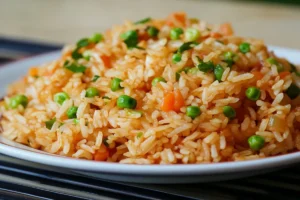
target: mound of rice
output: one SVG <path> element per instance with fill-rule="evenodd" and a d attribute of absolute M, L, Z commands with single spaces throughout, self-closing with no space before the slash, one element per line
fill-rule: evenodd
<path fill-rule="evenodd" d="M 4 99 L 0 104 L 2 135 L 9 139 L 29 146 L 33 148 L 59 155 L 91 160 L 126 163 L 148 164 L 206 163 L 257 159 L 292 152 L 300 149 L 300 115 L 299 98 L 300 77 L 296 66 L 270 52 L 262 41 L 234 36 L 230 24 L 212 25 L 200 20 L 188 18 L 185 13 L 171 13 L 166 19 L 159 20 L 147 18 L 135 23 L 129 21 L 114 27 L 102 34 L 96 34 L 92 37 L 82 39 L 75 45 L 66 46 L 62 52 L 62 56 L 57 60 L 39 67 L 33 66 L 25 77 L 10 86 Z M 127 95 L 136 100 L 136 106 L 132 103 L 121 107 L 118 102 L 121 95 Z M 250 86 L 261 92 L 257 98 L 251 99 L 245 93 Z M 229 106 L 233 112 L 229 118 L 224 110 L 224 106 Z M 66 98 L 55 99 L 55 94 L 65 92 Z M 161 77 L 160 81 L 151 83 L 156 77 Z M 190 113 L 190 106 L 199 111 Z M 74 113 L 70 114 L 72 106 Z M 87 90 L 92 87 L 93 92 Z"/>

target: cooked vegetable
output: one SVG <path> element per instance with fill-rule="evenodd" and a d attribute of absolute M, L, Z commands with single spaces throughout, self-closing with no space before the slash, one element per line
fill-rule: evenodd
<path fill-rule="evenodd" d="M 137 105 L 137 103 L 136 99 L 133 98 L 127 95 L 122 95 L 118 97 L 117 102 L 117 106 L 120 108 L 124 108 L 135 109 Z"/>
<path fill-rule="evenodd" d="M 234 108 L 230 106 L 224 106 L 223 109 L 223 114 L 230 119 L 232 119 L 236 117 L 236 112 Z"/>
<path fill-rule="evenodd" d="M 261 94 L 261 92 L 259 88 L 255 87 L 249 87 L 246 91 L 246 97 L 250 100 L 255 101 L 259 99 Z"/>
<path fill-rule="evenodd" d="M 181 61 L 181 54 L 179 53 L 175 53 L 174 55 L 173 53 L 172 59 L 173 63 L 177 63 Z"/>
<path fill-rule="evenodd" d="M 186 30 L 184 34 L 185 34 L 185 40 L 190 42 L 192 41 L 196 41 L 200 36 L 200 31 L 194 28 L 190 28 L 186 29 Z"/>
<path fill-rule="evenodd" d="M 300 93 L 300 90 L 296 85 L 292 83 L 288 89 L 287 88 L 286 93 L 291 99 L 295 99 Z"/>
<path fill-rule="evenodd" d="M 156 28 L 157 27 L 151 26 L 147 28 L 147 32 L 150 37 L 157 37 L 157 36 L 159 32 L 160 31 Z"/>
<path fill-rule="evenodd" d="M 145 18 L 134 23 L 134 24 L 138 25 L 136 24 L 144 24 L 152 20 L 150 19 L 152 18 L 148 17 L 146 18 Z"/>
<path fill-rule="evenodd" d="M 258 135 L 254 135 L 250 137 L 249 136 L 248 141 L 249 147 L 253 150 L 257 151 L 261 149 L 264 145 L 265 141 L 263 137 Z"/>
<path fill-rule="evenodd" d="M 193 119 L 194 119 L 201 114 L 201 111 L 199 107 L 195 106 L 188 106 L 186 111 L 186 115 L 192 118 Z"/>
<path fill-rule="evenodd" d="M 45 122 L 46 128 L 50 130 L 55 122 L 56 120 L 56 118 L 54 118 Z"/>
<path fill-rule="evenodd" d="M 157 83 L 161 82 L 165 82 L 166 84 L 166 80 L 162 77 L 157 77 L 153 79 L 152 82 L 152 86 L 156 86 L 157 84 Z"/>
<path fill-rule="evenodd" d="M 115 92 L 116 91 L 121 90 L 119 89 L 123 89 L 123 87 L 121 87 L 120 82 L 121 84 L 122 80 L 118 78 L 113 78 L 111 82 L 111 86 L 110 84 L 111 88 L 111 90 Z"/>
<path fill-rule="evenodd" d="M 127 48 L 132 48 L 137 46 L 138 42 L 138 34 L 137 30 L 130 30 L 120 35 L 121 39 L 123 39 L 124 42 L 127 46 Z"/>
<path fill-rule="evenodd" d="M 218 64 L 214 69 L 214 73 L 216 80 L 221 81 L 223 74 L 225 70 L 224 69 L 221 65 Z"/>
<path fill-rule="evenodd" d="M 241 53 L 245 54 L 249 52 L 250 52 L 250 44 L 248 43 L 243 43 L 239 45 L 239 49 Z"/>
<path fill-rule="evenodd" d="M 95 33 L 90 39 L 89 37 L 89 41 L 94 43 L 98 43 L 102 41 L 103 39 L 103 35 L 100 33 Z"/>
<path fill-rule="evenodd" d="M 92 82 L 96 82 L 100 77 L 99 75 L 94 75 L 93 79 L 92 77 Z"/>
<path fill-rule="evenodd" d="M 271 57 L 266 60 L 269 64 L 273 65 L 277 65 L 276 66 L 278 73 L 285 71 L 284 70 L 284 69 L 283 65 L 276 60 L 274 60 L 276 59 Z"/>
<path fill-rule="evenodd" d="M 210 71 L 214 70 L 214 66 L 213 62 L 209 61 L 210 62 L 206 62 L 200 61 L 200 62 L 197 67 L 198 67 L 199 70 L 206 73 L 206 72 L 210 72 Z"/>
<path fill-rule="evenodd" d="M 98 89 L 97 89 L 93 87 L 89 87 L 88 89 L 87 87 L 86 94 L 85 96 L 89 98 L 97 96 L 99 96 L 99 92 Z"/>
<path fill-rule="evenodd" d="M 78 108 L 79 107 L 73 106 L 69 108 L 66 113 L 69 119 L 77 118 L 76 117 L 76 115 Z"/>
<path fill-rule="evenodd" d="M 170 38 L 173 40 L 178 40 L 180 38 L 180 34 L 181 36 L 184 32 L 182 28 L 180 28 L 176 27 L 176 28 L 171 29 L 170 34 Z"/>
<path fill-rule="evenodd" d="M 17 95 L 11 98 L 10 99 L 9 103 L 9 107 L 15 109 L 13 108 L 17 108 L 20 104 L 21 105 L 25 108 L 27 106 L 28 102 L 28 98 L 24 95 Z"/>
<path fill-rule="evenodd" d="M 65 68 L 75 73 L 84 73 L 87 68 L 85 66 L 76 64 L 77 63 L 73 63 L 65 65 Z"/>
<path fill-rule="evenodd" d="M 67 93 L 63 92 L 58 92 L 60 93 L 56 93 L 54 96 L 54 101 L 59 104 L 62 105 L 65 100 L 69 99 L 69 95 Z"/>

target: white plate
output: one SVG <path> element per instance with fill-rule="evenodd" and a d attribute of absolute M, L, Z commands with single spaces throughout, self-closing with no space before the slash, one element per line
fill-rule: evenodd
<path fill-rule="evenodd" d="M 176 183 L 203 182 L 232 179 L 244 177 L 266 172 L 288 166 L 295 163 L 300 162 L 300 152 L 292 153 L 285 155 L 256 160 L 248 161 L 220 163 L 211 164 L 165 165 L 137 165 L 113 163 L 91 161 L 75 159 L 52 155 L 47 153 L 32 149 L 14 142 L 8 141 L 0 136 L 0 153 L 30 161 L 58 167 L 67 168 L 77 173 L 84 174 L 88 176 L 119 181 L 146 183 Z M 30 66 L 41 64 L 58 58 L 60 54 L 59 51 L 47 54 L 41 55 L 2 66 L 0 69 L 0 85 L 2 86 L 0 90 L 0 95 L 4 96 L 7 85 L 17 79 L 25 75 Z M 282 56 L 287 58 L 292 62 L 300 65 L 300 51 L 290 49 L 275 47 L 271 47 L 278 56 Z"/>

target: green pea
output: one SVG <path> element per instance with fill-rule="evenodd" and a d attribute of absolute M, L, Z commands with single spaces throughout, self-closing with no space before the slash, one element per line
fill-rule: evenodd
<path fill-rule="evenodd" d="M 69 119 L 77 118 L 76 117 L 76 115 L 78 108 L 79 107 L 73 106 L 69 108 L 66 113 Z"/>
<path fill-rule="evenodd" d="M 300 93 L 300 90 L 296 85 L 292 83 L 288 89 L 287 88 L 286 93 L 291 99 L 295 99 Z"/>
<path fill-rule="evenodd" d="M 180 34 L 181 36 L 184 32 L 182 28 L 173 28 L 172 30 L 171 28 L 170 34 L 170 38 L 173 40 L 178 40 L 180 38 Z"/>
<path fill-rule="evenodd" d="M 197 67 L 198 67 L 199 70 L 206 73 L 207 72 L 209 72 L 213 70 L 214 69 L 214 65 L 213 62 L 209 61 L 210 62 L 204 62 L 200 61 L 200 62 Z"/>
<path fill-rule="evenodd" d="M 46 128 L 50 130 L 55 122 L 56 120 L 56 118 L 54 118 L 45 122 Z"/>
<path fill-rule="evenodd" d="M 13 97 L 10 100 L 9 104 L 10 108 L 14 108 L 12 109 L 19 107 L 17 106 L 22 105 L 25 109 L 28 103 L 28 98 L 24 95 L 17 95 Z"/>
<path fill-rule="evenodd" d="M 59 104 L 62 105 L 65 100 L 69 99 L 69 95 L 68 94 L 64 92 L 59 92 L 61 93 L 56 93 L 54 96 L 54 101 Z"/>
<path fill-rule="evenodd" d="M 200 115 L 201 113 L 201 111 L 199 107 L 195 106 L 188 106 L 186 111 L 186 115 L 192 118 L 193 119 L 194 119 Z"/>
<path fill-rule="evenodd" d="M 117 106 L 120 108 L 124 108 L 135 109 L 137 105 L 137 103 L 136 99 L 133 98 L 127 95 L 122 95 L 118 97 L 117 102 Z"/>
<path fill-rule="evenodd" d="M 156 83 L 162 82 L 166 82 L 164 83 L 168 82 L 162 77 L 157 77 L 153 79 L 152 82 L 152 86 L 156 86 L 158 84 Z"/>
<path fill-rule="evenodd" d="M 214 71 L 214 73 L 216 80 L 221 81 L 223 74 L 225 70 L 224 69 L 221 65 L 218 64 L 215 68 Z"/>
<path fill-rule="evenodd" d="M 95 33 L 89 40 L 90 42 L 97 43 L 101 42 L 103 39 L 103 35 L 100 33 Z"/>
<path fill-rule="evenodd" d="M 114 92 L 118 90 L 123 89 L 120 84 L 123 80 L 122 80 L 118 78 L 113 78 L 111 82 L 111 85 L 110 86 L 112 91 L 114 91 Z"/>
<path fill-rule="evenodd" d="M 231 119 L 235 118 L 236 114 L 236 112 L 233 107 L 229 106 L 224 106 L 223 109 L 223 114 L 230 119 Z"/>
<path fill-rule="evenodd" d="M 157 27 L 151 26 L 147 28 L 147 32 L 150 37 L 157 37 L 157 36 L 159 32 L 160 31 L 156 28 Z"/>
<path fill-rule="evenodd" d="M 250 53 L 250 44 L 248 43 L 243 43 L 239 45 L 239 49 L 241 53 L 242 52 L 244 54 L 248 53 L 249 51 Z"/>
<path fill-rule="evenodd" d="M 248 142 L 249 146 L 251 149 L 256 151 L 261 149 L 264 146 L 265 142 L 264 138 L 262 136 L 256 135 L 254 135 L 248 138 Z"/>
<path fill-rule="evenodd" d="M 97 89 L 93 87 L 89 87 L 88 89 L 87 87 L 86 94 L 85 96 L 89 98 L 97 96 L 99 96 L 99 92 L 98 89 Z"/>
<path fill-rule="evenodd" d="M 200 33 L 199 30 L 198 30 L 194 28 L 188 28 L 185 32 L 185 40 L 188 41 L 195 41 L 200 37 Z"/>
<path fill-rule="evenodd" d="M 172 59 L 173 63 L 177 63 L 181 61 L 181 54 L 179 53 L 175 53 L 174 55 L 173 53 Z"/>
<path fill-rule="evenodd" d="M 261 94 L 261 92 L 259 88 L 255 87 L 249 87 L 246 91 L 246 97 L 250 100 L 255 101 L 259 99 Z"/>
<path fill-rule="evenodd" d="M 284 68 L 282 64 L 280 63 L 278 63 L 278 62 L 275 58 L 271 57 L 266 60 L 270 65 L 275 65 L 279 74 L 280 72 L 284 71 Z"/>

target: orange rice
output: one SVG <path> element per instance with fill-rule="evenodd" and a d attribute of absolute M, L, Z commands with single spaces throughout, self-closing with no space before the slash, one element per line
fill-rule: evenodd
<path fill-rule="evenodd" d="M 126 163 L 149 164 L 206 163 L 255 159 L 288 153 L 300 149 L 300 121 L 299 92 L 291 97 L 288 91 L 292 84 L 297 89 L 300 85 L 297 68 L 286 60 L 275 56 L 261 40 L 238 37 L 234 35 L 230 24 L 212 25 L 201 20 L 189 19 L 184 12 L 171 13 L 166 19 L 148 19 L 138 23 L 127 21 L 122 25 L 114 26 L 101 37 L 81 40 L 81 44 L 66 46 L 58 60 L 39 66 L 33 66 L 25 77 L 9 86 L 7 94 L 0 103 L 2 135 L 9 139 L 29 146 L 33 148 L 59 155 L 91 160 Z M 133 108 L 122 108 L 117 105 L 118 98 L 125 94 L 135 99 L 138 105 Z M 257 149 L 250 148 L 248 139 L 255 134 L 264 140 L 264 145 Z M 261 91 L 259 97 L 256 101 L 247 98 L 246 92 L 249 87 L 255 87 Z M 11 102 L 19 94 L 25 95 L 28 100 L 28 104 L 13 106 Z M 197 106 L 202 113 L 192 118 L 186 114 L 188 106 Z M 55 93 L 64 92 L 69 96 L 61 105 L 54 100 Z M 235 116 L 227 117 L 223 112 L 224 106 L 231 106 L 235 111 Z M 170 33 L 173 28 L 180 28 L 184 31 L 177 38 L 170 38 Z M 122 80 L 116 91 L 112 91 L 111 82 L 114 77 Z M 91 87 L 96 88 L 98 95 L 87 98 L 86 90 Z M 137 38 L 131 38 L 130 43 L 124 35 L 128 30 L 137 34 Z M 66 114 L 71 106 L 77 106 L 74 119 Z M 223 72 L 219 78 L 215 75 L 216 66 L 222 67 Z M 152 80 L 157 77 L 161 77 L 165 80 L 152 85 Z M 192 40 L 187 50 L 177 50 Z M 204 71 L 200 69 L 203 64 L 214 67 Z M 241 43 L 249 44 L 249 49 L 241 50 Z M 179 54 L 181 60 L 174 61 L 174 53 Z M 78 73 L 80 67 L 85 70 Z M 71 69 L 73 63 L 76 69 Z M 53 124 L 47 124 L 51 119 Z"/>

